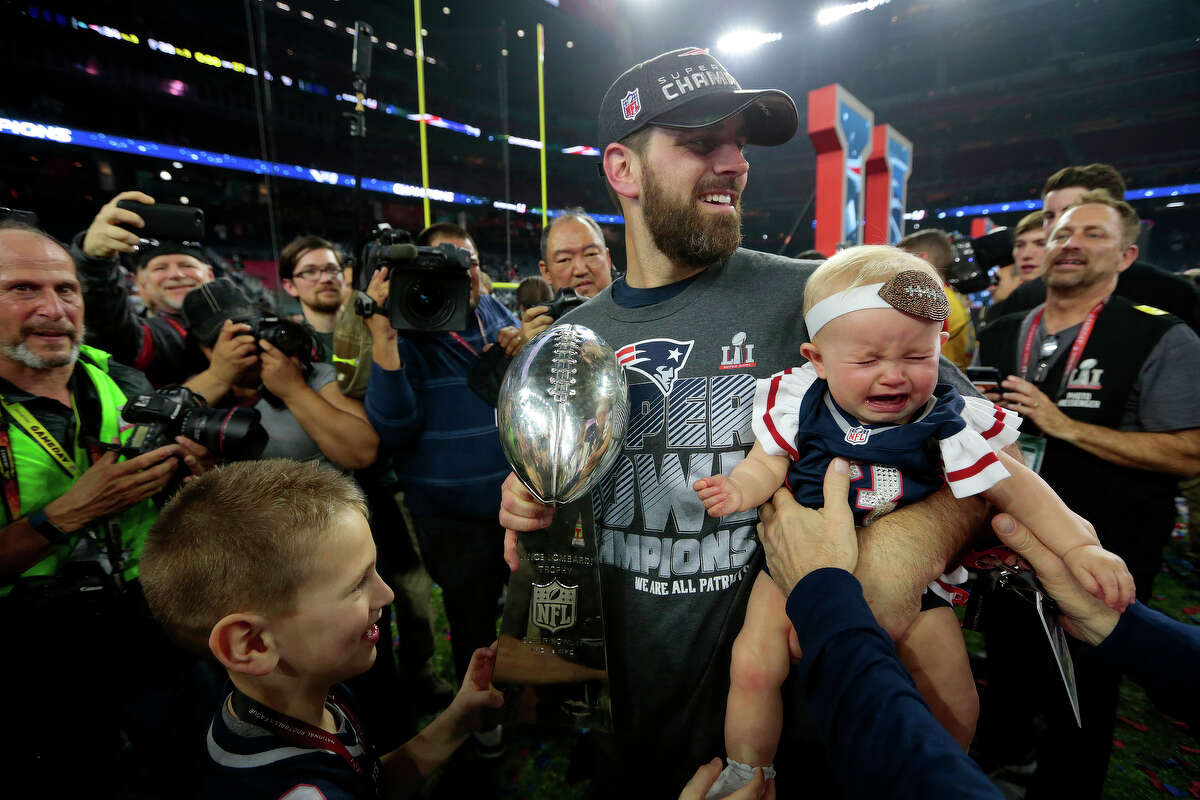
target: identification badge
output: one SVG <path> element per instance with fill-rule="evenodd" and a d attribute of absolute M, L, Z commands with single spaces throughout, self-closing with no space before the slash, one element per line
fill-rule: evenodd
<path fill-rule="evenodd" d="M 1019 434 L 1017 443 L 1027 466 L 1033 471 L 1040 474 L 1040 470 L 1043 460 L 1046 447 L 1046 441 L 1045 437 L 1028 434 Z"/>
<path fill-rule="evenodd" d="M 1052 653 L 1067 692 L 1070 703 L 1078 725 L 1082 727 L 1076 683 L 1073 667 L 1073 663 L 1064 632 L 1050 603 L 1046 601 L 1042 592 L 1038 591 L 1035 597 L 1035 603 L 1043 629 L 1049 640 Z"/>

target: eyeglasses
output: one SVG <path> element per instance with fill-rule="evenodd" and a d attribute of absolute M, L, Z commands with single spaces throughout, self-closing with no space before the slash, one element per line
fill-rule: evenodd
<path fill-rule="evenodd" d="M 1049 361 L 1059 349 L 1059 342 L 1056 335 L 1052 335 L 1047 337 L 1042 343 L 1039 352 L 1039 362 L 1031 379 L 1031 383 L 1038 384 L 1045 378 L 1049 365 Z"/>
<path fill-rule="evenodd" d="M 298 279 L 307 282 L 316 282 L 323 276 L 327 276 L 335 280 L 341 280 L 343 276 L 342 268 L 337 266 L 331 265 L 321 269 L 309 269 L 293 274 L 293 280 Z"/>

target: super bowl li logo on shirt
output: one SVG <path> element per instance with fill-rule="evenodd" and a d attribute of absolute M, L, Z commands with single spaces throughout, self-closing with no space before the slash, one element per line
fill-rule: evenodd
<path fill-rule="evenodd" d="M 721 360 L 718 369 L 725 370 L 755 367 L 754 352 L 755 344 L 748 342 L 747 333 L 739 331 L 732 337 L 731 345 L 722 346 Z"/>

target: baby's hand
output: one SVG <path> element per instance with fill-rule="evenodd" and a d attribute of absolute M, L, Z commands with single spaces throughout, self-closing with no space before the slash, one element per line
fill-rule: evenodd
<path fill-rule="evenodd" d="M 1070 569 L 1073 575 L 1090 594 L 1104 601 L 1107 606 L 1118 611 L 1123 611 L 1133 600 L 1135 595 L 1134 581 L 1123 560 L 1118 556 L 1096 545 L 1084 545 L 1070 550 L 1063 559 Z"/>
<path fill-rule="evenodd" d="M 710 516 L 719 518 L 725 515 L 745 510 L 742 506 L 742 493 L 735 483 L 722 474 L 718 474 L 709 478 L 700 479 L 693 484 L 693 488 L 697 493 L 707 511 Z"/>

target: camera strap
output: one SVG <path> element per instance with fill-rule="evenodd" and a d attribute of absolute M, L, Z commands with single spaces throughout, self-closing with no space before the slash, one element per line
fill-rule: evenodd
<path fill-rule="evenodd" d="M 460 344 L 474 356 L 478 357 L 480 353 L 459 332 L 453 331 L 448 333 Z M 474 313 L 479 329 L 481 336 L 481 348 L 486 347 L 487 342 L 485 329 L 477 309 Z"/>
<path fill-rule="evenodd" d="M 362 726 L 349 704 L 341 701 L 332 691 L 325 701 L 336 707 L 344 716 L 355 735 L 361 754 L 355 756 L 337 735 L 303 721 L 278 712 L 254 700 L 235 687 L 232 692 L 230 702 L 235 715 L 241 720 L 267 729 L 283 740 L 300 747 L 328 751 L 341 757 L 355 773 L 370 784 L 371 794 L 378 798 L 380 763 L 372 754 Z"/>

